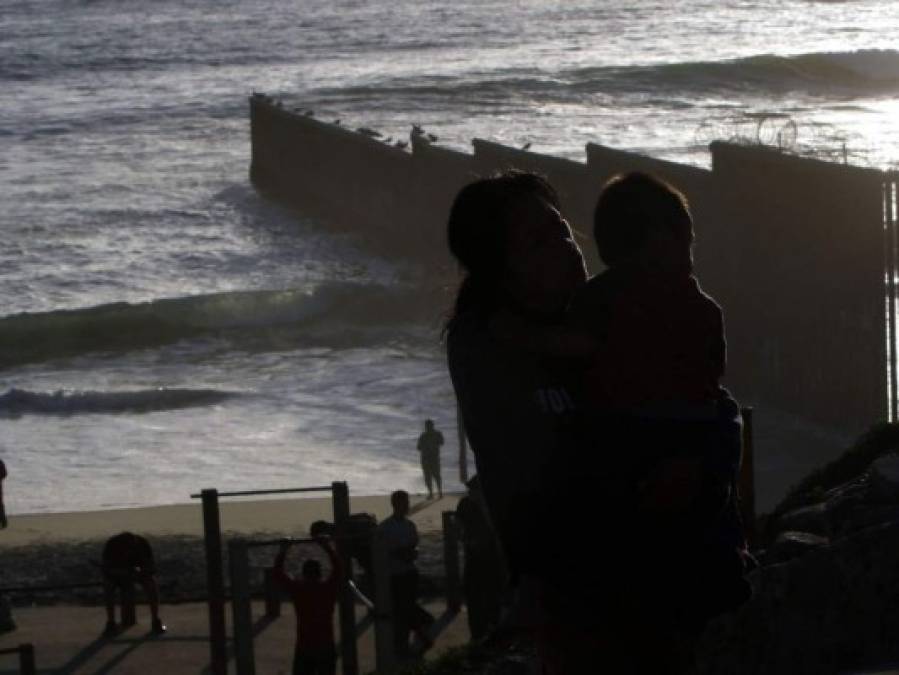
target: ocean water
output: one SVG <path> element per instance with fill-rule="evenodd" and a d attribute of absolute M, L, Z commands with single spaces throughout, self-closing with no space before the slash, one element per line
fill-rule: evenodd
<path fill-rule="evenodd" d="M 374 127 L 398 138 L 420 123 L 451 147 L 465 147 L 474 135 L 577 159 L 588 140 L 703 166 L 709 139 L 737 137 L 791 145 L 795 150 L 884 168 L 899 162 L 899 52 L 895 48 L 899 5 L 888 0 L 628 1 L 513 2 L 193 0 L 10 0 L 0 4 L 0 197 L 0 454 L 10 470 L 4 494 L 11 513 L 54 511 L 179 502 L 200 488 L 243 489 L 307 485 L 345 478 L 355 494 L 421 488 L 414 441 L 426 416 L 446 431 L 445 472 L 449 488 L 456 487 L 453 399 L 438 335 L 451 280 L 431 278 L 389 257 L 375 257 L 323 223 L 309 221 L 258 196 L 249 182 L 248 95 L 260 90 L 349 125 Z"/>

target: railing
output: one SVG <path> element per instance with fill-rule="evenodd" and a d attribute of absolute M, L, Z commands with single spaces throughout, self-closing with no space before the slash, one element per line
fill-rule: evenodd
<path fill-rule="evenodd" d="M 23 675 L 36 675 L 36 666 L 34 649 L 33 645 L 29 643 L 21 644 L 16 647 L 0 649 L 0 656 L 5 655 L 17 654 L 19 659 L 19 672 Z"/>

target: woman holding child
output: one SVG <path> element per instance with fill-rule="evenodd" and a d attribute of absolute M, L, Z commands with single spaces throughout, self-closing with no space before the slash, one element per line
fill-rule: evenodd
<path fill-rule="evenodd" d="M 535 595 L 535 627 L 548 673 L 580 673 L 605 668 L 627 671 L 681 672 L 689 660 L 692 643 L 709 617 L 745 599 L 740 531 L 731 492 L 739 456 L 739 419 L 735 403 L 718 384 L 724 370 L 724 338 L 720 307 L 700 290 L 692 273 L 692 225 L 684 197 L 662 182 L 639 173 L 612 180 L 603 192 L 596 210 L 595 233 L 600 255 L 610 268 L 588 282 L 583 257 L 561 212 L 558 196 L 546 181 L 532 174 L 508 173 L 463 187 L 453 204 L 447 229 L 450 249 L 466 272 L 447 330 L 448 362 L 491 516 L 521 596 Z M 588 548 L 584 551 L 553 544 L 560 541 Z M 597 551 L 588 547 L 600 536 L 605 542 Z"/>

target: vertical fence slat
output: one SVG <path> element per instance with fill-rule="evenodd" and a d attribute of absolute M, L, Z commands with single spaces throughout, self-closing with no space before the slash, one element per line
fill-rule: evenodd
<path fill-rule="evenodd" d="M 459 548 L 458 541 L 458 530 L 454 511 L 443 511 L 442 516 L 444 551 L 444 560 L 447 606 L 450 611 L 456 612 L 460 610 L 462 603 L 460 577 Z"/>
<path fill-rule="evenodd" d="M 229 541 L 229 561 L 231 592 L 232 610 L 234 655 L 237 675 L 255 675 L 255 663 L 253 645 L 252 608 L 251 606 L 249 573 L 250 575 L 248 548 L 244 540 Z"/>
<path fill-rule="evenodd" d="M 340 633 L 340 649 L 343 675 L 358 675 L 358 661 L 356 635 L 354 596 L 347 583 L 342 583 L 338 601 Z M 337 538 L 337 552 L 343 567 L 346 581 L 352 580 L 352 564 L 348 542 L 345 536 L 347 530 L 346 525 L 350 515 L 349 489 L 346 482 L 333 482 L 332 487 L 333 512 Z"/>
<path fill-rule="evenodd" d="M 206 590 L 209 606 L 209 631 L 210 671 L 213 675 L 228 675 L 228 655 L 225 632 L 225 582 L 222 564 L 222 531 L 219 519 L 219 503 L 218 490 L 208 489 L 201 492 L 203 503 L 203 541 L 206 551 Z"/>
<path fill-rule="evenodd" d="M 19 645 L 19 665 L 21 675 L 36 675 L 36 663 L 34 649 L 33 645 L 29 643 Z"/>
<path fill-rule="evenodd" d="M 218 492 L 216 489 L 204 489 L 201 493 L 204 530 L 204 538 L 207 578 L 207 585 L 210 643 L 210 670 L 212 675 L 227 675 L 227 654 L 224 597 L 224 580 Z"/>
<path fill-rule="evenodd" d="M 754 464 L 754 449 L 753 416 L 754 411 L 752 407 L 742 407 L 741 412 L 743 423 L 742 452 L 742 459 L 738 481 L 740 513 L 743 521 L 748 543 L 752 547 L 756 537 L 755 477 Z"/>
<path fill-rule="evenodd" d="M 459 472 L 460 482 L 464 484 L 468 482 L 467 451 L 467 437 L 461 411 L 461 407 L 457 401 L 456 412 L 458 441 L 459 451 Z"/>
<path fill-rule="evenodd" d="M 282 595 L 281 589 L 275 577 L 273 568 L 269 567 L 264 569 L 264 581 L 265 613 L 266 617 L 272 619 L 280 617 L 281 613 Z"/>
<path fill-rule="evenodd" d="M 376 668 L 377 674 L 391 672 L 395 665 L 392 591 L 390 584 L 389 561 L 388 549 L 383 534 L 379 529 L 374 529 L 371 537 L 374 600 L 375 604 L 375 646 Z"/>
<path fill-rule="evenodd" d="M 891 175 L 887 183 L 886 198 L 887 207 L 886 220 L 889 233 L 888 263 L 887 267 L 889 276 L 888 292 L 890 333 L 889 354 L 890 389 L 890 420 L 894 422 L 899 418 L 899 380 L 897 369 L 897 350 L 896 311 L 897 291 L 896 282 L 897 266 L 897 217 L 896 210 L 897 188 L 895 176 Z"/>

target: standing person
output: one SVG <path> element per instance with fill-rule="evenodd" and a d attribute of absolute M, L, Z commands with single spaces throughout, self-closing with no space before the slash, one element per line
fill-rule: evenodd
<path fill-rule="evenodd" d="M 440 458 L 440 449 L 444 443 L 444 438 L 441 432 L 436 429 L 433 420 L 427 419 L 424 424 L 424 432 L 419 436 L 417 448 L 421 456 L 421 464 L 425 482 L 428 492 L 428 499 L 433 499 L 432 481 L 436 484 L 440 498 L 443 498 L 442 489 Z"/>
<path fill-rule="evenodd" d="M 165 633 L 167 629 L 159 617 L 159 593 L 156 578 L 156 567 L 152 549 L 148 541 L 143 537 L 130 532 L 123 532 L 108 539 L 103 548 L 101 562 L 107 618 L 104 634 L 108 637 L 116 634 L 118 630 L 115 620 L 115 590 L 121 591 L 137 582 L 144 588 L 150 607 L 152 622 L 152 632 L 157 635 Z"/>
<path fill-rule="evenodd" d="M 468 623 L 472 641 L 479 641 L 487 637 L 489 631 L 497 626 L 499 622 L 503 596 L 506 585 L 506 576 L 501 553 L 480 494 L 480 481 L 476 475 L 467 482 L 468 494 L 459 501 L 456 510 L 456 521 L 460 527 L 464 556 L 462 587 L 467 610 Z"/>
<path fill-rule="evenodd" d="M 419 575 L 415 562 L 417 558 L 418 534 L 415 524 L 407 517 L 410 509 L 409 494 L 399 489 L 391 494 L 392 515 L 383 520 L 378 527 L 387 546 L 394 621 L 394 645 L 396 654 L 400 659 L 410 655 L 409 644 L 410 633 L 414 632 L 425 647 L 429 647 L 433 644 L 426 631 L 430 616 L 417 605 Z"/>
<path fill-rule="evenodd" d="M 274 563 L 275 579 L 289 592 L 296 614 L 296 639 L 292 673 L 296 675 L 334 675 L 336 671 L 337 655 L 333 627 L 333 617 L 343 573 L 340 561 L 329 540 L 316 536 L 316 541 L 327 554 L 330 565 L 329 577 L 323 581 L 320 561 L 311 558 L 304 561 L 300 579 L 293 578 L 284 569 L 286 555 L 290 546 L 289 540 L 282 543 Z"/>
<path fill-rule="evenodd" d="M 562 360 L 533 353 L 497 336 L 491 328 L 499 316 L 510 313 L 530 322 L 550 325 L 560 321 L 575 290 L 587 281 L 584 259 L 569 226 L 560 213 L 561 204 L 553 187 L 535 174 L 511 172 L 472 183 L 458 192 L 449 216 L 448 235 L 449 248 L 465 272 L 446 331 L 447 354 L 449 370 L 475 460 L 488 513 L 502 547 L 518 606 L 534 608 L 538 580 L 546 568 L 532 543 L 533 531 L 541 531 L 547 474 L 551 457 L 563 452 L 569 438 L 568 430 L 575 408 L 569 373 Z"/>
<path fill-rule="evenodd" d="M 3 482 L 7 476 L 7 470 L 4 462 L 0 459 L 0 529 L 5 529 L 8 525 L 3 498 Z"/>

